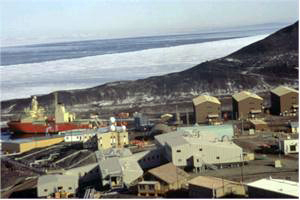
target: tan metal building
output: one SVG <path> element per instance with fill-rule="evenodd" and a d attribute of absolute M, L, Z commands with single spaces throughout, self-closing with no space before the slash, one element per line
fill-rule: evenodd
<path fill-rule="evenodd" d="M 194 198 L 217 198 L 224 197 L 228 195 L 230 195 L 245 196 L 246 194 L 244 186 L 240 183 L 222 179 L 214 177 L 206 176 L 199 176 L 189 181 L 189 197 Z"/>
<path fill-rule="evenodd" d="M 63 136 L 53 137 L 54 136 L 47 138 L 30 138 L 13 140 L 3 141 L 2 144 L 2 152 L 7 153 L 21 153 L 37 148 L 41 148 L 46 147 L 57 144 L 64 141 L 64 137 Z"/>
<path fill-rule="evenodd" d="M 298 91 L 294 89 L 283 86 L 280 86 L 272 90 L 271 91 L 271 113 L 275 115 L 289 115 L 296 116 L 298 113 Z"/>
<path fill-rule="evenodd" d="M 200 96 L 199 96 L 193 99 L 193 104 L 195 116 L 196 123 L 206 123 L 208 122 L 213 123 L 219 121 L 220 121 L 221 111 L 221 104 L 219 100 L 215 97 L 204 95 Z"/>
<path fill-rule="evenodd" d="M 144 178 L 147 182 L 143 182 L 138 186 L 139 196 L 143 195 L 144 196 L 148 194 L 154 193 L 156 195 L 163 195 L 167 192 L 171 190 L 176 190 L 181 188 L 185 185 L 187 184 L 187 180 L 189 176 L 185 171 L 181 169 L 176 167 L 173 163 L 167 163 L 167 164 L 154 168 L 148 171 L 144 176 Z M 158 182 L 160 184 L 158 184 L 154 182 Z M 148 181 L 152 181 L 153 182 L 148 182 Z M 154 185 L 155 186 L 150 186 L 150 185 Z M 146 187 L 148 187 L 147 191 Z M 147 185 L 149 186 L 144 186 Z"/>
<path fill-rule="evenodd" d="M 260 114 L 261 114 L 262 110 L 263 98 L 253 93 L 251 93 L 247 91 L 242 91 L 242 92 L 234 94 L 232 97 L 233 119 L 243 119 L 254 118 Z"/>

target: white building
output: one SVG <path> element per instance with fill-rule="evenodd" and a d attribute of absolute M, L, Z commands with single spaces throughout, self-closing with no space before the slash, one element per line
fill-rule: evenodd
<path fill-rule="evenodd" d="M 299 198 L 299 183 L 291 181 L 280 179 L 274 179 L 270 178 L 261 179 L 247 184 L 248 188 L 249 199 L 250 198 Z"/>
<path fill-rule="evenodd" d="M 202 134 L 195 134 L 186 132 L 178 131 L 177 132 L 173 132 L 156 136 L 155 135 L 156 142 L 158 145 L 164 148 L 164 155 L 168 161 L 172 162 L 176 166 L 185 167 L 187 166 L 192 167 L 197 170 L 203 170 L 211 165 L 215 165 L 220 167 L 227 166 L 240 165 L 238 164 L 244 160 L 242 159 L 243 152 L 242 148 L 238 146 L 231 141 L 227 139 L 219 140 L 217 136 Z"/>
<path fill-rule="evenodd" d="M 129 186 L 133 183 L 140 177 L 143 175 L 143 171 L 141 167 L 139 165 L 136 159 L 132 155 L 121 157 L 107 157 L 104 155 L 100 155 L 100 160 L 98 157 L 98 162 L 100 170 L 100 174 L 102 185 L 103 186 L 107 185 L 108 184 L 112 188 L 121 188 L 125 186 L 123 185 Z"/>
<path fill-rule="evenodd" d="M 288 139 L 284 140 L 280 140 L 280 149 L 284 154 L 297 153 L 299 152 L 299 140 L 297 139 Z"/>
<path fill-rule="evenodd" d="M 93 135 L 91 134 L 93 133 L 88 130 L 84 129 L 76 129 L 72 130 L 59 132 L 59 135 L 64 135 L 64 142 L 69 143 L 73 143 L 77 142 L 79 143 L 83 142 L 85 138 L 89 135 Z"/>
<path fill-rule="evenodd" d="M 40 197 L 47 197 L 50 195 L 52 195 L 57 192 L 64 192 L 66 193 L 75 195 L 78 187 L 78 180 L 79 180 L 77 176 L 67 175 L 43 175 L 45 176 L 41 176 L 38 178 L 37 189 L 37 196 Z"/>

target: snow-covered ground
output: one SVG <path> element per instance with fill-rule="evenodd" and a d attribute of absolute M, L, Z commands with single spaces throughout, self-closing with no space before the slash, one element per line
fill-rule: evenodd
<path fill-rule="evenodd" d="M 151 49 L 139 51 L 86 57 L 81 58 L 60 60 L 37 63 L 23 64 L 4 66 L 0 66 L 1 84 L 1 100 L 29 97 L 34 94 L 46 94 L 58 90 L 77 89 L 95 86 L 111 81 L 124 80 L 131 80 L 180 71 L 191 67 L 202 62 L 207 61 L 225 56 L 241 48 L 266 37 L 268 35 L 258 35 L 249 37 L 216 41 L 187 45 L 176 46 L 172 47 Z"/>

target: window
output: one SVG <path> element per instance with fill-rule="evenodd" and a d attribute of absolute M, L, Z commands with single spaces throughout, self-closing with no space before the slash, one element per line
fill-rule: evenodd
<path fill-rule="evenodd" d="M 155 158 L 155 156 L 152 156 L 152 160 L 156 159 Z"/>
<path fill-rule="evenodd" d="M 180 150 L 179 148 L 177 151 L 178 153 L 182 151 Z"/>
<path fill-rule="evenodd" d="M 59 190 L 63 189 L 63 186 L 59 186 L 58 189 Z"/>
<path fill-rule="evenodd" d="M 140 185 L 140 189 L 144 190 L 145 189 L 145 185 Z"/>
<path fill-rule="evenodd" d="M 199 159 L 197 159 L 197 162 L 199 162 Z"/>
<path fill-rule="evenodd" d="M 296 145 L 290 145 L 290 151 L 296 151 Z"/>
<path fill-rule="evenodd" d="M 182 160 L 183 159 L 178 159 L 178 162 L 181 162 Z"/>
<path fill-rule="evenodd" d="M 202 148 L 200 148 L 199 151 L 202 151 Z"/>
<path fill-rule="evenodd" d="M 72 187 L 67 188 L 70 190 L 72 190 Z"/>
<path fill-rule="evenodd" d="M 47 192 L 49 190 L 45 189 L 44 188 L 44 192 Z"/>
<path fill-rule="evenodd" d="M 149 189 L 152 190 L 154 190 L 154 185 L 149 185 Z"/>
<path fill-rule="evenodd" d="M 220 159 L 219 155 L 218 157 L 217 155 L 216 159 Z"/>

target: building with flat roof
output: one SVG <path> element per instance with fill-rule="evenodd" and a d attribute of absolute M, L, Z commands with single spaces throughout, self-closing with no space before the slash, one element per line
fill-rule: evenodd
<path fill-rule="evenodd" d="M 194 133 L 190 133 L 182 131 L 177 131 L 169 133 L 156 136 L 155 137 L 156 142 L 158 146 L 164 149 L 163 153 L 166 159 L 171 162 L 176 166 L 183 167 L 190 167 L 197 171 L 205 170 L 208 166 L 212 165 L 216 165 L 220 167 L 227 166 L 231 166 L 238 165 L 242 160 L 243 151 L 241 147 L 232 142 L 229 137 L 223 137 L 220 139 L 216 136 L 208 134 Z"/>
<path fill-rule="evenodd" d="M 244 186 L 240 183 L 227 180 L 209 176 L 198 176 L 188 181 L 189 187 L 189 197 L 194 198 L 217 198 L 224 197 L 228 195 L 230 195 L 245 196 L 246 194 Z"/>
<path fill-rule="evenodd" d="M 2 146 L 2 152 L 5 153 L 21 153 L 37 148 L 41 148 L 46 147 L 60 143 L 64 141 L 64 137 L 60 136 L 52 136 L 50 137 L 44 137 L 28 138 L 11 140 L 3 141 L 1 142 Z"/>
<path fill-rule="evenodd" d="M 201 96 L 199 96 L 193 99 L 193 104 L 194 112 L 196 123 L 208 123 L 212 124 L 216 123 L 220 123 L 221 115 L 221 104 L 219 100 L 215 97 L 211 96 L 203 95 Z"/>
<path fill-rule="evenodd" d="M 121 148 L 129 144 L 128 133 L 125 129 L 117 129 L 116 131 L 100 132 L 95 132 L 95 134 L 93 135 L 86 135 L 89 137 L 85 138 L 84 137 L 83 146 L 86 148 L 106 149 L 113 148 Z"/>
<path fill-rule="evenodd" d="M 230 139 L 234 136 L 234 132 L 233 125 L 231 124 L 225 124 L 213 126 L 207 125 L 201 125 L 195 124 L 195 125 L 188 127 L 178 127 L 177 130 L 178 131 L 188 132 L 190 134 L 197 134 L 206 135 L 207 138 L 210 135 L 219 139 L 220 139 L 224 136 L 228 136 Z"/>
<path fill-rule="evenodd" d="M 280 141 L 280 148 L 281 152 L 285 153 L 283 154 L 299 153 L 299 140 L 297 139 L 283 139 L 281 140 Z"/>
<path fill-rule="evenodd" d="M 300 183 L 281 179 L 274 179 L 270 177 L 271 178 L 266 178 L 255 181 L 247 184 L 248 190 L 249 198 L 299 198 L 299 184 Z"/>
<path fill-rule="evenodd" d="M 56 174 L 54 175 L 47 175 L 41 176 L 38 178 L 37 189 L 37 196 L 46 198 L 44 197 L 52 196 L 56 193 L 58 192 L 62 194 L 65 194 L 65 198 L 72 195 L 73 196 L 75 195 L 78 188 L 78 180 L 79 180 L 77 176 L 65 175 L 60 175 Z"/>
<path fill-rule="evenodd" d="M 296 116 L 298 113 L 298 91 L 294 89 L 288 87 L 282 86 L 280 86 L 276 88 L 272 90 L 271 89 L 270 95 L 271 93 L 271 113 L 275 115 L 289 115 Z"/>
<path fill-rule="evenodd" d="M 232 98 L 233 118 L 237 120 L 238 119 L 243 119 L 254 118 L 260 114 L 261 114 L 262 111 L 263 99 L 259 96 L 253 93 L 251 93 L 247 91 L 242 91 L 242 92 L 234 94 L 232 97 Z"/>

